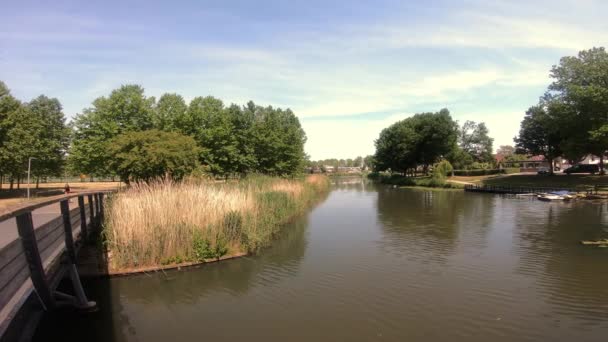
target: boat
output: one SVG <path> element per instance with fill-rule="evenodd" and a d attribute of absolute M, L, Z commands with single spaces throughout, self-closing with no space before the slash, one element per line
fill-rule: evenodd
<path fill-rule="evenodd" d="M 537 197 L 539 200 L 546 201 L 560 201 L 569 200 L 575 197 L 569 193 L 570 192 L 563 190 L 565 191 L 558 191 L 538 194 Z"/>
<path fill-rule="evenodd" d="M 584 240 L 580 242 L 584 245 L 591 245 L 604 246 L 608 246 L 608 239 L 602 239 L 598 240 L 592 241 Z"/>

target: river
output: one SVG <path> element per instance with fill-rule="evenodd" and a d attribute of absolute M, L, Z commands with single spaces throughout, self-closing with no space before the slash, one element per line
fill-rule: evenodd
<path fill-rule="evenodd" d="M 608 250 L 580 245 L 579 240 L 608 237 L 608 205 L 587 202 L 549 203 L 533 199 L 439 190 L 397 189 L 354 180 L 337 181 L 326 199 L 310 212 L 287 226 L 273 245 L 257 255 L 186 270 L 84 282 L 89 297 L 98 302 L 100 309 L 97 313 L 45 315 L 36 333 L 35 340 L 90 341 L 369 341 L 605 341 L 608 337 Z"/>

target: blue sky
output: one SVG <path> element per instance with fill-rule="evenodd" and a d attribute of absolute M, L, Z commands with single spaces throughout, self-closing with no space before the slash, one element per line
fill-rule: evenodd
<path fill-rule="evenodd" d="M 289 107 L 298 115 L 308 136 L 306 151 L 315 159 L 334 157 L 345 158 L 374 153 L 373 143 L 382 128 L 415 113 L 449 108 L 455 120 L 486 121 L 496 145 L 511 144 L 526 109 L 537 101 L 549 83 L 549 70 L 562 56 L 575 54 L 582 49 L 608 45 L 608 23 L 603 16 L 608 10 L 608 1 L 579 0 L 441 1 L 104 1 L 73 2 L 57 0 L 40 2 L 14 1 L 5 3 L 0 14 L 0 77 L 19 99 L 28 100 L 42 93 L 60 99 L 69 118 L 80 112 L 96 98 L 123 84 L 134 83 L 144 85 L 147 95 L 157 97 L 166 92 L 178 92 L 188 100 L 196 96 L 214 95 L 229 103 L 243 104 L 250 100 L 262 105 Z"/>

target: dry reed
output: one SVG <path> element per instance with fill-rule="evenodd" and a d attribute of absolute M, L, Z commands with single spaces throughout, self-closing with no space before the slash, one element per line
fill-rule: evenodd
<path fill-rule="evenodd" d="M 165 180 L 152 183 L 135 185 L 117 195 L 110 201 L 106 218 L 104 233 L 111 268 L 117 270 L 129 268 L 198 261 L 227 255 L 254 251 L 269 243 L 273 235 L 286 220 L 309 207 L 328 187 L 328 180 L 324 176 L 314 175 L 302 180 L 291 180 L 263 177 L 255 177 L 235 183 L 218 183 L 192 181 L 177 183 Z"/>

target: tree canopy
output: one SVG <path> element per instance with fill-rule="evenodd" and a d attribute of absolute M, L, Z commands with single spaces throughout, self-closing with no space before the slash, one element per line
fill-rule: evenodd
<path fill-rule="evenodd" d="M 425 170 L 430 166 L 452 152 L 456 147 L 458 135 L 458 125 L 451 117 L 447 108 L 438 112 L 417 114 L 409 118 L 397 122 L 382 131 L 375 143 L 377 152 L 374 156 L 376 170 L 390 170 L 398 172 L 402 172 L 422 166 Z"/>
<path fill-rule="evenodd" d="M 124 182 L 137 181 L 148 182 L 158 178 L 169 177 L 175 180 L 180 180 L 194 170 L 197 165 L 200 151 L 192 137 L 176 132 L 166 132 L 154 129 L 145 131 L 133 131 L 124 133 L 112 139 L 108 145 L 109 153 L 112 157 L 110 167 Z"/>

